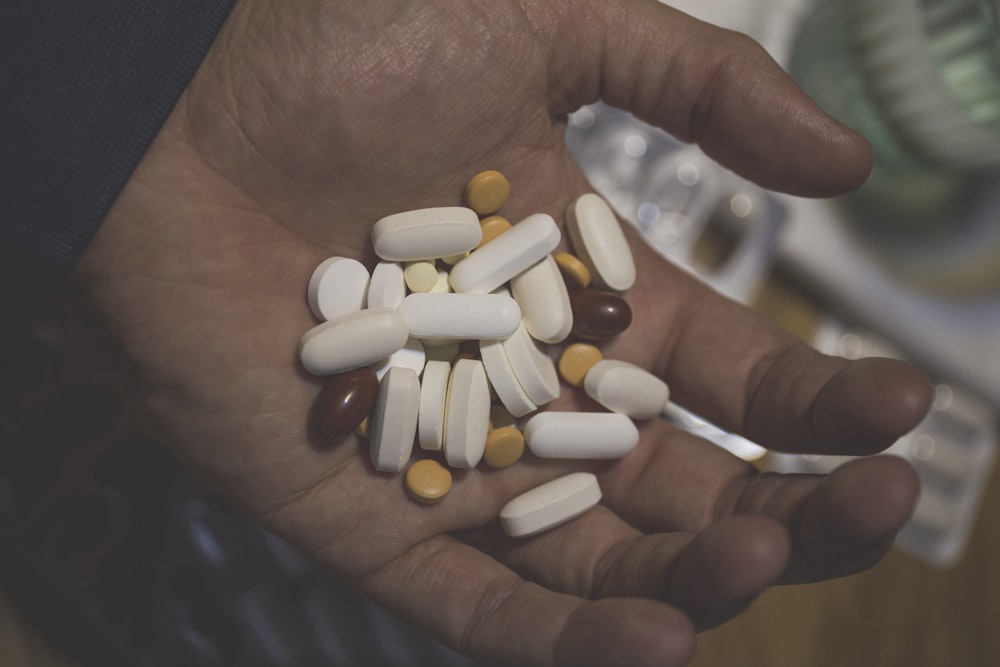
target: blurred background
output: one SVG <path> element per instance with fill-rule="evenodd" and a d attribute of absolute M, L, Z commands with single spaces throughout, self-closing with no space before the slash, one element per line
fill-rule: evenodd
<path fill-rule="evenodd" d="M 874 146 L 877 164 L 868 185 L 839 200 L 805 200 L 762 190 L 714 164 L 699 151 L 600 103 L 572 114 L 567 141 L 596 187 L 654 248 L 731 297 L 744 302 L 825 352 L 850 357 L 889 356 L 911 360 L 928 371 L 936 383 L 935 404 L 927 420 L 890 450 L 915 465 L 924 487 L 917 509 L 886 562 L 859 576 L 807 587 L 783 587 L 766 593 L 741 617 L 701 636 L 695 666 L 1000 665 L 1000 568 L 1000 495 L 995 464 L 1000 401 L 1000 43 L 998 0 L 675 0 L 668 4 L 757 38 L 830 113 L 864 132 Z M 246 521 L 175 465 L 143 432 L 110 387 L 100 355 L 75 353 L 90 342 L 70 333 L 54 313 L 20 315 L 0 325 L 3 355 L 0 397 L 0 666 L 111 665 L 188 666 L 471 665 L 346 589 L 282 541 Z M 773 455 L 674 406 L 668 417 L 768 471 L 825 472 L 842 463 L 842 458 Z"/>

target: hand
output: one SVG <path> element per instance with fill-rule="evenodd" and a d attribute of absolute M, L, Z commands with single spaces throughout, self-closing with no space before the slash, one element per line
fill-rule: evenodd
<path fill-rule="evenodd" d="M 755 43 L 650 1 L 543 1 L 241 0 L 203 65 L 78 266 L 76 275 L 130 366 L 136 396 L 163 440 L 184 462 L 267 526 L 306 549 L 365 592 L 463 652 L 517 665 L 678 665 L 691 656 L 695 631 L 731 618 L 772 583 L 819 580 L 860 570 L 878 561 L 913 506 L 918 482 L 903 461 L 878 457 L 852 463 L 828 477 L 769 475 L 666 423 L 645 423 L 638 451 L 599 470 L 605 501 L 585 516 L 542 536 L 516 543 L 499 534 L 494 518 L 508 498 L 570 468 L 529 459 L 501 472 L 479 469 L 458 475 L 452 494 L 438 506 L 422 507 L 407 498 L 400 477 L 374 472 L 364 443 L 350 437 L 332 446 L 309 437 L 306 415 L 321 383 L 297 365 L 296 341 L 314 324 L 303 297 L 312 268 L 331 254 L 358 257 L 372 265 L 369 228 L 382 215 L 423 206 L 458 205 L 465 180 L 486 167 L 504 171 L 515 193 L 503 212 L 513 220 L 544 210 L 560 220 L 568 202 L 589 187 L 562 143 L 567 113 L 600 97 L 701 146 L 722 163 L 768 187 L 808 195 L 836 194 L 863 182 L 871 159 L 864 140 L 822 115 Z M 828 359 L 671 267 L 633 237 L 641 281 L 628 294 L 636 321 L 605 353 L 652 368 L 670 384 L 676 400 L 724 427 L 783 451 L 865 454 L 881 450 L 919 421 L 930 403 L 929 383 L 918 371 L 897 362 Z M 567 391 L 560 408 L 578 399 Z"/>

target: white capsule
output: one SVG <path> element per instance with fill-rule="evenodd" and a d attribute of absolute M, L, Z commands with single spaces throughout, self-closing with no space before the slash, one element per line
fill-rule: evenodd
<path fill-rule="evenodd" d="M 623 414 L 634 419 L 649 419 L 660 415 L 665 408 L 669 399 L 669 391 L 667 385 L 659 378 L 638 366 L 618 360 L 604 359 L 595 364 L 586 374 L 583 384 L 586 393 L 593 399 L 609 410 Z"/>
<path fill-rule="evenodd" d="M 456 292 L 490 292 L 542 259 L 557 247 L 561 236 L 558 227 L 552 217 L 546 214 L 536 214 L 530 216 L 476 250 L 455 265 L 450 274 L 450 282 Z"/>
<path fill-rule="evenodd" d="M 304 334 L 299 344 L 299 355 L 302 365 L 308 372 L 318 375 L 333 374 L 373 364 L 397 351 L 405 345 L 409 334 L 409 330 L 404 319 L 393 309 L 383 308 L 358 311 L 318 325 Z"/>
<path fill-rule="evenodd" d="M 496 294 L 417 293 L 408 295 L 399 307 L 399 312 L 408 324 L 411 335 L 420 338 L 429 338 L 439 340 L 467 340 L 503 338 L 510 335 L 520 324 L 521 313 L 517 303 L 508 295 Z"/>
<path fill-rule="evenodd" d="M 512 335 L 503 340 L 503 347 L 512 370 L 522 388 L 533 403 L 540 406 L 550 402 L 559 396 L 561 388 L 557 370 L 551 358 L 540 348 L 538 343 L 533 339 L 522 323 Z"/>
<path fill-rule="evenodd" d="M 380 379 L 387 373 L 389 369 L 396 366 L 409 368 L 415 371 L 419 377 L 423 371 L 426 361 L 426 355 L 423 344 L 419 339 L 410 337 L 402 348 L 393 353 L 373 366 L 376 375 Z"/>
<path fill-rule="evenodd" d="M 310 308 L 317 318 L 324 321 L 334 319 L 342 315 L 359 311 L 365 307 L 370 276 L 364 265 L 354 259 L 342 257 L 331 257 L 320 264 L 314 271 L 308 284 L 307 295 Z"/>
<path fill-rule="evenodd" d="M 474 468 L 482 458 L 489 429 L 490 401 L 489 387 L 481 361 L 470 359 L 459 359 L 454 365 L 449 382 L 447 404 L 445 411 L 445 425 L 444 452 L 447 463 L 452 467 L 465 468 Z"/>
<path fill-rule="evenodd" d="M 625 291 L 635 283 L 636 269 L 631 251 L 623 231 L 611 207 L 599 195 L 588 193 L 580 197 L 568 207 L 566 219 L 568 232 L 577 254 L 590 270 L 597 283 L 615 291 Z"/>
<path fill-rule="evenodd" d="M 408 211 L 387 216 L 376 222 L 372 230 L 372 238 L 376 254 L 382 259 L 392 261 L 409 261 L 438 258 L 466 252 L 476 247 L 482 239 L 482 233 L 478 216 L 473 210 L 463 207 L 438 207 Z"/>
<path fill-rule="evenodd" d="M 511 291 L 521 310 L 523 323 L 531 336 L 545 343 L 559 343 L 567 337 L 572 329 L 573 319 L 570 301 L 566 285 L 559 268 L 552 255 L 547 255 L 544 259 L 511 279 Z"/>
<path fill-rule="evenodd" d="M 510 501 L 501 509 L 499 517 L 504 530 L 510 537 L 529 537 L 563 524 L 581 515 L 599 503 L 601 497 L 601 493 L 596 476 L 590 473 L 578 472 L 561 477 L 521 494 Z"/>
<path fill-rule="evenodd" d="M 482 340 L 480 344 L 480 355 L 486 371 L 488 379 L 504 407 L 514 416 L 520 417 L 536 410 L 538 406 L 529 398 L 515 375 L 508 359 L 501 340 Z"/>
<path fill-rule="evenodd" d="M 530 418 L 523 431 L 527 445 L 532 453 L 541 458 L 590 459 L 607 459 L 620 458 L 636 448 L 639 438 L 638 430 L 632 420 L 623 414 L 596 412 L 543 412 Z"/>
<path fill-rule="evenodd" d="M 426 363 L 421 381 L 418 426 L 418 442 L 423 450 L 440 451 L 443 445 L 444 437 L 444 423 L 448 383 L 451 372 L 451 364 L 446 361 L 431 360 Z"/>
<path fill-rule="evenodd" d="M 393 262 L 380 262 L 374 269 L 371 275 L 368 292 L 368 308 L 374 309 L 379 308 L 398 308 L 400 304 L 406 295 L 406 288 L 403 265 Z"/>
<path fill-rule="evenodd" d="M 418 421 L 420 392 L 419 381 L 415 372 L 410 369 L 394 366 L 385 376 L 380 383 L 371 418 L 371 435 L 370 442 L 372 462 L 378 471 L 398 473 L 403 470 L 410 458 Z"/>

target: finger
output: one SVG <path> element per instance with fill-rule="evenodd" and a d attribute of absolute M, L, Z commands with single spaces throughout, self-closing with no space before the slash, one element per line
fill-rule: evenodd
<path fill-rule="evenodd" d="M 640 599 L 620 599 L 588 602 L 576 596 L 553 592 L 524 580 L 477 549 L 444 536 L 429 540 L 362 580 L 361 587 L 380 602 L 416 621 L 422 628 L 464 654 L 506 664 L 543 667 L 551 665 L 582 666 L 682 665 L 689 659 L 694 647 L 694 630 L 682 613 L 664 604 Z"/>
<path fill-rule="evenodd" d="M 634 288 L 627 294 L 634 312 L 644 312 L 642 320 L 633 325 L 638 333 L 660 339 L 663 345 L 655 355 L 644 349 L 645 361 L 670 384 L 674 400 L 721 427 L 743 435 L 767 447 L 792 452 L 867 454 L 883 449 L 917 425 L 929 409 L 933 396 L 932 384 L 924 374 L 906 363 L 884 359 L 847 360 L 823 355 L 744 306 L 727 299 L 666 263 L 638 240 L 632 246 L 638 262 L 644 267 Z M 635 361 L 637 353 L 626 335 L 607 346 L 606 355 Z M 671 284 L 669 292 L 661 286 Z"/>
<path fill-rule="evenodd" d="M 674 532 L 645 535 L 630 526 L 603 504 L 568 523 L 529 539 L 511 540 L 495 530 L 483 531 L 474 542 L 522 575 L 549 588 L 588 598 L 638 596 L 659 599 L 677 607 L 700 628 L 719 624 L 743 610 L 756 595 L 777 581 L 786 566 L 789 550 L 789 539 L 786 531 L 775 521 L 761 517 L 731 517 L 716 523 L 700 533 Z"/>
<path fill-rule="evenodd" d="M 800 90 L 763 48 L 746 36 L 712 26 L 652 0 L 627 0 L 623 2 L 593 1 L 584 8 L 568 2 L 566 15 L 554 21 L 551 86 L 554 108 L 568 112 L 599 97 L 614 106 L 621 107 L 687 141 L 697 142 L 708 155 L 763 186 L 803 195 L 832 195 L 852 189 L 865 181 L 871 164 L 870 147 L 860 135 L 831 119 Z"/>
<path fill-rule="evenodd" d="M 888 552 L 894 538 L 911 514 L 919 492 L 919 482 L 913 469 L 902 459 L 890 455 L 850 461 L 828 476 L 758 476 L 748 480 L 732 507 L 733 512 L 762 514 L 783 523 L 792 535 L 794 545 L 789 567 L 782 579 L 787 583 L 814 581 L 847 575 L 863 570 L 877 563 Z"/>

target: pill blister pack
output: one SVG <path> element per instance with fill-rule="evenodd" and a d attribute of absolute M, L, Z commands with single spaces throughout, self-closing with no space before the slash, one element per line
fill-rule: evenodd
<path fill-rule="evenodd" d="M 445 647 L 360 596 L 285 542 L 256 526 L 192 477 L 140 429 L 125 400 L 110 387 L 105 360 L 81 343 L 47 315 L 6 319 L 0 327 L 0 471 L 0 586 L 22 611 L 73 663 L 85 667 L 143 666 L 150 667 L 341 667 L 348 665 L 383 667 L 471 667 L 476 664 Z"/>
<path fill-rule="evenodd" d="M 751 303 L 781 260 L 779 253 L 792 211 L 781 197 L 762 190 L 715 164 L 696 147 L 684 145 L 626 113 L 598 103 L 575 112 L 570 118 L 566 141 L 592 183 L 627 221 L 631 222 L 651 246 L 725 295 L 745 303 Z M 962 556 L 995 461 L 998 436 L 996 408 L 973 389 L 943 373 L 936 376 L 937 394 L 932 412 L 914 431 L 898 441 L 888 452 L 909 460 L 922 480 L 922 493 L 913 517 L 900 534 L 896 545 L 920 561 L 942 569 L 951 566 Z M 829 472 L 845 458 L 770 454 L 753 442 L 718 428 L 672 403 L 665 416 L 688 430 L 748 460 L 761 459 L 762 466 L 781 472 Z M 907 357 L 899 345 L 875 334 L 870 327 L 844 325 L 836 314 L 827 314 L 811 343 L 822 352 L 853 358 L 864 356 Z M 712 236 L 712 243 L 725 249 L 723 256 L 697 252 L 701 240 Z"/>

